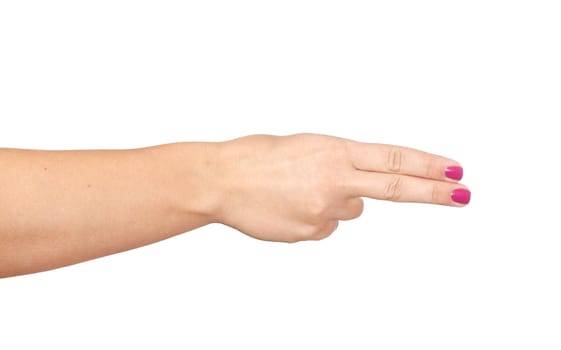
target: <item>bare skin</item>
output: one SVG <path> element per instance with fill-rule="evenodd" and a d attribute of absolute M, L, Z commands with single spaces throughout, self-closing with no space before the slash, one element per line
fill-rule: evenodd
<path fill-rule="evenodd" d="M 146 245 L 212 223 L 222 223 L 260 240 L 287 242 L 323 239 L 335 230 L 339 221 L 357 218 L 363 211 L 362 197 L 396 201 L 462 206 L 452 200 L 451 191 L 467 188 L 444 175 L 446 168 L 460 165 L 454 160 L 403 147 L 363 143 L 324 135 L 301 134 L 289 136 L 255 135 L 220 143 L 179 143 L 127 150 L 41 151 L 0 148 L 0 278 L 48 270 Z"/>

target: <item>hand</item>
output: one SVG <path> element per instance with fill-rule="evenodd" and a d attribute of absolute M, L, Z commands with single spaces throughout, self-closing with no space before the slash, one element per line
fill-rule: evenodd
<path fill-rule="evenodd" d="M 363 210 L 363 197 L 401 202 L 417 202 L 456 206 L 463 206 L 469 202 L 470 192 L 455 180 L 461 180 L 462 170 L 458 163 L 450 159 L 403 147 L 378 144 L 367 144 L 329 136 L 309 134 L 299 134 L 285 137 L 258 135 L 245 137 L 220 144 L 216 171 L 221 203 L 215 213 L 215 220 L 239 230 L 252 237 L 263 240 L 291 242 L 322 239 L 330 235 L 337 227 L 339 220 L 349 220 L 359 217 Z"/>
<path fill-rule="evenodd" d="M 457 182 L 461 177 L 461 168 L 453 160 L 402 147 L 361 143 L 329 136 L 303 134 L 283 137 L 267 136 L 250 136 L 222 143 L 204 142 L 185 142 L 128 150 L 100 150 L 48 151 L 13 149 L 0 149 L 0 180 L 2 184 L 0 200 L 0 277 L 43 271 L 139 247 L 215 222 L 223 223 L 258 239 L 291 242 L 324 238 L 335 230 L 339 221 L 357 218 L 363 211 L 363 197 L 387 200 L 431 203 L 461 207 L 469 202 L 469 191 Z"/>

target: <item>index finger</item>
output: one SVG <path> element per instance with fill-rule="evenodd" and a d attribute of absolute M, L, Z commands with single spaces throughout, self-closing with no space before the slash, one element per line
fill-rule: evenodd
<path fill-rule="evenodd" d="M 358 142 L 349 140 L 348 144 L 348 148 L 353 165 L 357 170 L 407 175 L 438 180 L 460 181 L 463 175 L 463 170 L 459 163 L 451 159 L 410 148 L 392 145 L 367 143 Z"/>

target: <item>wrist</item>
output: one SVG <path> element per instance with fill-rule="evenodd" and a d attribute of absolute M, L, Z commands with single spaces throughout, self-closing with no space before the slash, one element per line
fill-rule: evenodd
<path fill-rule="evenodd" d="M 221 195 L 218 189 L 217 172 L 218 144 L 210 142 L 185 142 L 158 146 L 157 156 L 158 168 L 161 169 L 159 178 L 164 187 L 165 196 L 174 212 L 185 218 L 185 222 L 191 224 L 196 217 L 197 226 L 202 226 L 217 221 L 216 216 L 220 203 Z"/>

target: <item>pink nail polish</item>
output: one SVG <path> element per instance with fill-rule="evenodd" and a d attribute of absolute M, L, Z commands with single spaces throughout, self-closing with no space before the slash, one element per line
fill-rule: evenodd
<path fill-rule="evenodd" d="M 461 180 L 463 176 L 463 168 L 460 166 L 450 166 L 445 169 L 445 176 L 451 179 L 456 180 Z"/>
<path fill-rule="evenodd" d="M 453 201 L 460 204 L 467 204 L 470 202 L 471 192 L 466 189 L 460 188 L 452 191 L 451 196 L 452 201 Z"/>

